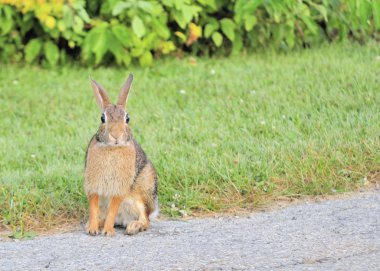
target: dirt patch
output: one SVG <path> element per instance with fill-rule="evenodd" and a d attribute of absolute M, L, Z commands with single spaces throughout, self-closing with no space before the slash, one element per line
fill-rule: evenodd
<path fill-rule="evenodd" d="M 355 191 L 342 193 L 339 193 L 332 191 L 332 194 L 327 195 L 309 196 L 300 195 L 282 196 L 268 196 L 261 200 L 255 207 L 249 208 L 234 207 L 225 209 L 221 212 L 213 212 L 201 210 L 199 211 L 192 211 L 191 214 L 176 219 L 183 220 L 209 218 L 234 217 L 242 217 L 251 215 L 257 213 L 268 212 L 285 208 L 294 205 L 309 203 L 315 203 L 330 200 L 338 200 L 358 196 L 364 193 L 371 193 L 375 190 L 380 190 L 380 169 L 369 174 L 362 187 Z M 63 233 L 76 231 L 84 229 L 84 222 L 77 218 L 67 218 L 61 215 L 53 225 L 41 225 L 36 222 L 36 224 L 32 226 L 33 232 L 39 236 L 46 236 L 59 233 Z M 4 226 L 0 226 L 0 241 L 8 241 L 13 239 L 9 237 L 13 233 L 12 229 L 6 228 Z M 164 215 L 160 215 L 157 220 L 177 220 L 174 218 L 168 217 Z"/>

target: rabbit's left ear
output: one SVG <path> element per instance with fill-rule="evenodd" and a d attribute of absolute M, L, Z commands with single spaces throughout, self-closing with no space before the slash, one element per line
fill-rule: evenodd
<path fill-rule="evenodd" d="M 133 79 L 133 75 L 131 73 L 128 78 L 122 87 L 122 88 L 119 94 L 117 102 L 117 105 L 121 106 L 124 108 L 125 108 L 128 97 L 129 92 L 132 84 Z"/>
<path fill-rule="evenodd" d="M 94 80 L 90 78 L 90 82 L 92 87 L 95 98 L 101 112 L 104 112 L 105 108 L 111 104 L 110 100 L 106 91 L 101 85 Z"/>

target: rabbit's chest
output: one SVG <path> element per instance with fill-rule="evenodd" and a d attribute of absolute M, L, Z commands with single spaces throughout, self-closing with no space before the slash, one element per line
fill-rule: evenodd
<path fill-rule="evenodd" d="M 122 153 L 116 152 L 111 155 L 105 156 L 101 162 L 97 166 L 101 167 L 101 171 L 102 171 L 100 175 L 108 179 L 118 179 L 127 180 L 133 178 L 135 169 L 135 155 L 131 152 L 126 155 L 125 151 Z"/>
<path fill-rule="evenodd" d="M 89 149 L 85 173 L 85 191 L 107 196 L 124 195 L 129 192 L 132 185 L 135 173 L 135 164 L 136 156 L 134 148 L 131 146 L 108 148 L 100 146 L 95 146 Z"/>

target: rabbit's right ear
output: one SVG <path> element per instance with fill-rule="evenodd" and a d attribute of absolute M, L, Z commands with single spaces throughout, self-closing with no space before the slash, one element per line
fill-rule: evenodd
<path fill-rule="evenodd" d="M 133 75 L 131 74 L 130 73 L 127 80 L 123 85 L 118 97 L 117 104 L 118 105 L 124 108 L 125 108 L 128 97 L 129 92 L 132 84 L 133 79 Z"/>
<path fill-rule="evenodd" d="M 90 80 L 94 95 L 97 103 L 101 112 L 104 112 L 105 108 L 109 105 L 111 105 L 111 103 L 107 94 L 104 88 L 94 80 L 90 78 Z"/>

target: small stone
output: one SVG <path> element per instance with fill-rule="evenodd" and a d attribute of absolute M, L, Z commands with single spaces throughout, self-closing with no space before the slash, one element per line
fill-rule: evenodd
<path fill-rule="evenodd" d="M 176 233 L 180 233 L 181 231 L 177 228 L 175 228 L 174 231 Z"/>
<path fill-rule="evenodd" d="M 366 175 L 363 179 L 363 183 L 364 185 L 368 185 L 369 183 L 367 178 Z"/>

